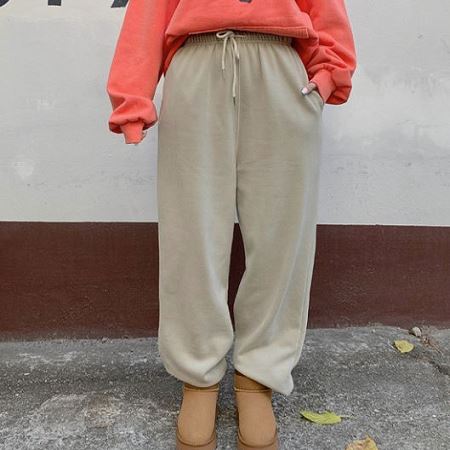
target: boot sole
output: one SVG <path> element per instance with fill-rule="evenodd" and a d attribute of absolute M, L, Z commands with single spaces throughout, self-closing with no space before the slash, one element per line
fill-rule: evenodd
<path fill-rule="evenodd" d="M 176 450 L 216 450 L 217 446 L 217 439 L 215 431 L 211 442 L 208 443 L 203 445 L 191 445 L 186 443 L 182 441 L 178 434 L 177 433 L 176 440 Z"/>
<path fill-rule="evenodd" d="M 210 439 L 207 443 L 201 444 L 192 445 L 183 441 L 179 433 L 178 426 L 176 428 L 176 450 L 216 450 L 217 446 L 217 434 L 215 428 L 212 435 Z M 219 411 L 218 405 L 216 406 L 215 421 L 217 421 Z"/>
<path fill-rule="evenodd" d="M 278 429 L 276 430 L 274 438 L 272 442 L 266 445 L 260 446 L 252 446 L 245 443 L 242 439 L 239 428 L 239 412 L 237 406 L 235 406 L 235 414 L 237 425 L 237 450 L 279 450 Z"/>

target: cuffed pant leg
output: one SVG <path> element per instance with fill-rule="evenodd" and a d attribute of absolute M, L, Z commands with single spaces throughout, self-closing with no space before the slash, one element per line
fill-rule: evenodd
<path fill-rule="evenodd" d="M 175 55 L 166 74 L 159 120 L 158 143 L 158 179 L 157 184 L 159 231 L 159 304 L 160 308 L 158 342 L 161 359 L 168 372 L 183 381 L 199 386 L 208 386 L 220 381 L 226 370 L 225 356 L 233 342 L 233 330 L 228 305 L 228 281 L 230 256 L 235 218 L 235 133 L 234 106 L 227 89 L 230 85 L 230 70 L 222 74 L 220 62 L 220 45 L 207 44 L 181 47 Z"/>
<path fill-rule="evenodd" d="M 307 83 L 306 73 L 294 50 L 290 46 L 263 43 L 240 45 L 239 77 L 240 81 L 238 146 L 237 151 L 237 211 L 246 254 L 246 269 L 240 284 L 234 304 L 235 333 L 234 366 L 241 372 L 283 394 L 289 395 L 294 387 L 291 371 L 298 362 L 303 344 L 307 325 L 310 287 L 315 253 L 316 224 L 321 134 L 321 120 L 323 103 L 315 92 L 303 97 L 299 89 Z"/>

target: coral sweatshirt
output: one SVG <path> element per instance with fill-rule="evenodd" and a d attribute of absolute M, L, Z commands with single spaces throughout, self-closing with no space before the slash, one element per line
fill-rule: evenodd
<path fill-rule="evenodd" d="M 347 101 L 352 87 L 351 79 L 356 67 L 356 55 L 352 32 L 344 0 L 130 0 L 117 41 L 107 83 L 107 90 L 113 109 L 109 119 L 109 128 L 112 132 L 124 134 L 126 143 L 138 143 L 142 138 L 142 131 L 157 123 L 158 117 L 153 100 L 157 85 L 161 77 L 167 70 L 174 54 L 190 34 L 228 29 L 253 31 L 293 36 L 293 46 L 303 61 L 310 80 L 316 84 L 319 93 L 325 102 L 331 104 L 341 104 Z"/>

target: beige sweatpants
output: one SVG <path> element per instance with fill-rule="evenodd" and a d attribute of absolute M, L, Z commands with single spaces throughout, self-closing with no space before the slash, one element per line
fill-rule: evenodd
<path fill-rule="evenodd" d="M 300 89 L 308 83 L 307 73 L 289 37 L 260 33 L 229 31 L 191 35 L 174 56 L 165 77 L 159 118 L 157 190 L 159 225 L 159 352 L 166 371 L 180 380 L 200 386 L 208 386 L 221 380 L 227 368 L 225 356 L 234 342 L 233 365 L 239 371 L 285 395 L 290 394 L 294 387 L 291 371 L 299 360 L 306 330 L 311 280 L 315 253 L 316 219 L 323 101 L 317 90 L 304 96 Z M 235 329 L 234 333 L 227 303 L 230 256 L 236 212 L 244 242 L 246 267 L 234 304 Z"/>

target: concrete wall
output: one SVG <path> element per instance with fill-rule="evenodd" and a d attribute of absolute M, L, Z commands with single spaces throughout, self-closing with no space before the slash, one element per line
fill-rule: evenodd
<path fill-rule="evenodd" d="M 62 0 L 61 6 L 48 6 L 46 0 L 1 0 L 0 5 L 0 100 L 0 221 L 157 221 L 155 184 L 157 126 L 153 128 L 140 146 L 125 146 L 122 137 L 109 132 L 107 125 L 110 107 L 105 88 L 109 67 L 125 9 L 113 7 L 113 0 Z M 355 224 L 450 225 L 450 28 L 448 24 L 450 5 L 447 0 L 436 0 L 430 4 L 417 0 L 367 2 L 346 0 L 353 26 L 359 62 L 349 103 L 338 107 L 326 105 L 324 112 L 325 130 L 321 179 L 320 223 Z M 162 82 L 155 98 L 159 107 Z"/>

